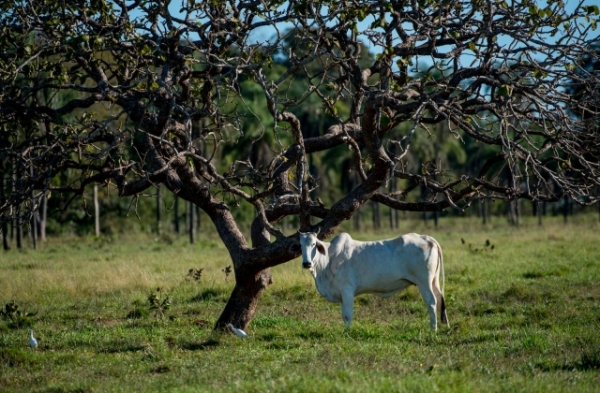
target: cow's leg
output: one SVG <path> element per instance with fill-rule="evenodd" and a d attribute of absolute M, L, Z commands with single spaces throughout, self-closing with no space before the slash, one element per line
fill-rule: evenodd
<path fill-rule="evenodd" d="M 419 284 L 417 285 L 419 289 L 423 299 L 425 301 L 430 317 L 430 322 L 432 330 L 437 331 L 437 324 L 436 301 L 436 297 L 432 288 L 429 284 Z"/>
<path fill-rule="evenodd" d="M 342 293 L 342 303 L 341 307 L 342 311 L 342 317 L 344 321 L 346 328 L 350 327 L 353 317 L 353 307 L 354 295 L 353 291 L 347 290 Z"/>

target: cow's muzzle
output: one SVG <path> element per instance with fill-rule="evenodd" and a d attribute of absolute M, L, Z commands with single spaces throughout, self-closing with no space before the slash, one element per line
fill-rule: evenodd
<path fill-rule="evenodd" d="M 305 260 L 302 264 L 302 267 L 305 269 L 310 269 L 312 267 L 312 263 L 311 262 L 307 262 Z"/>

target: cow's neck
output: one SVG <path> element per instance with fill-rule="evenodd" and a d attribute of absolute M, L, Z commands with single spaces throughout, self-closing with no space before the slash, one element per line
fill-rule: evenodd
<path fill-rule="evenodd" d="M 318 291 L 321 295 L 329 301 L 334 302 L 340 302 L 341 300 L 339 294 L 332 291 L 333 286 L 331 283 L 333 276 L 329 268 L 329 260 L 328 256 L 320 256 L 317 262 L 311 270 L 311 272 L 315 280 L 315 284 Z"/>

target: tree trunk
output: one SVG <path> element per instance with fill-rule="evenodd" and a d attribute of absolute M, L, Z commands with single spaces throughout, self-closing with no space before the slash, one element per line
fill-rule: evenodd
<path fill-rule="evenodd" d="M 358 232 L 359 231 L 361 230 L 361 211 L 360 206 L 356 211 L 353 217 L 353 224 L 354 230 Z M 351 178 L 352 179 L 348 189 L 351 190 L 355 188 L 360 182 L 360 178 L 357 172 L 355 170 Z"/>
<path fill-rule="evenodd" d="M 195 208 L 193 203 L 189 202 L 187 205 L 188 209 L 188 229 L 190 244 L 194 244 L 195 237 L 194 234 L 195 230 L 194 219 L 194 212 Z"/>
<path fill-rule="evenodd" d="M 180 234 L 180 226 L 179 207 L 179 198 L 176 194 L 174 197 L 174 229 L 177 234 Z"/>
<path fill-rule="evenodd" d="M 195 206 L 196 211 L 195 218 L 196 232 L 198 235 L 201 231 L 201 214 L 202 210 L 197 206 Z"/>
<path fill-rule="evenodd" d="M 397 229 L 399 226 L 399 214 L 398 210 L 395 209 L 390 207 L 390 213 L 389 217 L 390 225 L 390 229 Z M 397 189 L 397 180 L 394 176 L 390 180 L 389 185 L 390 189 L 389 192 L 392 193 L 396 191 Z"/>
<path fill-rule="evenodd" d="M 23 247 L 23 233 L 22 222 L 22 218 L 20 214 L 21 213 L 20 206 L 17 206 L 16 213 L 17 213 L 16 226 L 16 237 L 17 249 L 22 249 Z"/>
<path fill-rule="evenodd" d="M 30 222 L 30 231 L 32 243 L 32 247 L 34 250 L 37 249 L 38 227 L 38 218 L 37 209 L 34 207 L 32 207 Z M 35 206 L 35 191 L 33 188 L 31 191 L 31 196 L 32 206 Z M 33 167 L 30 167 L 29 173 L 32 179 L 34 176 L 34 171 Z M 38 207 L 39 209 L 39 204 Z"/>
<path fill-rule="evenodd" d="M 381 224 L 380 209 L 379 203 L 373 201 L 371 202 L 372 206 L 372 212 L 373 216 L 372 218 L 373 224 L 373 228 L 374 230 L 378 230 L 381 228 Z"/>
<path fill-rule="evenodd" d="M 33 212 L 30 222 L 30 229 L 31 233 L 32 247 L 34 250 L 37 249 L 37 223 L 36 214 L 37 213 Z"/>
<path fill-rule="evenodd" d="M 23 224 L 21 214 L 21 204 L 16 205 L 16 218 L 15 222 L 16 238 L 17 249 L 22 249 L 23 245 L 23 230 L 22 226 Z M 15 189 L 19 178 L 21 175 L 18 165 L 15 159 L 14 164 L 13 171 L 13 189 Z"/>
<path fill-rule="evenodd" d="M 40 202 L 40 206 L 39 229 L 40 239 L 43 243 L 46 239 L 46 232 L 47 218 L 48 200 L 46 192 L 42 194 Z"/>
<path fill-rule="evenodd" d="M 272 279 L 269 268 L 253 274 L 236 274 L 236 284 L 222 313 L 215 326 L 215 329 L 224 329 L 229 322 L 234 326 L 241 329 L 246 329 L 254 317 L 259 299 L 266 287 L 272 283 Z"/>
<path fill-rule="evenodd" d="M 161 224 L 162 214 L 161 207 L 162 209 L 161 202 L 161 186 L 159 185 L 157 186 L 156 197 L 156 232 L 159 236 L 161 233 Z"/>
<path fill-rule="evenodd" d="M 100 237 L 100 209 L 98 197 L 98 185 L 94 183 L 93 192 L 94 214 L 94 233 L 96 237 Z"/>
<path fill-rule="evenodd" d="M 214 329 L 224 329 L 229 322 L 237 328 L 246 329 L 255 315 L 258 302 L 262 294 L 268 285 L 272 284 L 272 277 L 270 273 L 270 269 L 266 269 L 256 272 L 249 272 L 240 267 L 244 265 L 244 261 L 238 262 L 234 261 L 234 265 L 236 277 L 236 284 L 226 306 L 216 324 Z M 261 225 L 259 220 L 255 219 L 252 224 L 251 229 L 251 235 L 253 247 L 263 246 L 270 243 L 270 235 Z"/>
<path fill-rule="evenodd" d="M 10 247 L 8 239 L 8 232 L 7 234 L 8 227 L 6 222 L 4 222 L 3 221 L 1 231 L 2 229 L 2 234 L 3 248 L 5 251 L 10 250 Z"/>
<path fill-rule="evenodd" d="M 360 207 L 355 213 L 353 217 L 353 222 L 354 230 L 358 232 L 359 231 L 361 230 L 360 213 Z"/>
<path fill-rule="evenodd" d="M 2 169 L 0 172 L 0 205 L 3 205 L 6 201 L 5 190 L 4 188 L 6 179 L 4 175 L 4 167 L 0 161 L 0 169 Z M 4 250 L 10 250 L 8 235 L 8 225 L 7 221 L 3 221 L 1 229 L 2 233 L 2 237 L 3 247 Z"/>

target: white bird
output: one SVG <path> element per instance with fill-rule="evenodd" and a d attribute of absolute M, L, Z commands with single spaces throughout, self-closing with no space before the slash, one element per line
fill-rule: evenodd
<path fill-rule="evenodd" d="M 248 334 L 244 331 L 241 329 L 236 328 L 230 323 L 226 325 L 231 331 L 239 337 L 242 338 L 247 338 L 248 336 Z"/>
<path fill-rule="evenodd" d="M 30 333 L 30 338 L 29 343 L 31 347 L 31 348 L 36 349 L 38 346 L 38 342 L 34 336 L 33 334 L 33 330 L 31 328 Z"/>

